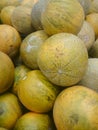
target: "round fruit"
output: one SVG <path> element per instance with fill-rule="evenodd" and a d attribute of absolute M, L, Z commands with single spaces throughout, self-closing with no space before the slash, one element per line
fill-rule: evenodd
<path fill-rule="evenodd" d="M 11 58 L 17 55 L 17 53 L 18 53 L 21 42 L 21 38 L 17 30 L 13 27 L 9 25 L 3 24 L 1 24 L 0 27 L 0 51 L 4 52 L 5 53 L 11 57 Z"/>
<path fill-rule="evenodd" d="M 18 121 L 17 121 L 15 126 L 14 129 L 15 130 L 33 130 L 31 129 L 40 130 L 50 130 L 48 129 L 53 130 L 55 129 L 52 128 L 52 124 L 50 116 L 47 114 L 41 114 L 30 112 L 27 113 L 20 117 Z"/>
<path fill-rule="evenodd" d="M 87 50 L 85 46 L 83 41 L 81 39 L 74 35 L 69 33 L 58 33 L 60 34 L 56 34 L 48 38 L 41 46 L 38 53 L 38 64 L 40 69 L 45 76 L 53 83 L 57 85 L 65 87 L 66 86 L 70 86 L 77 83 L 77 82 L 81 80 L 86 70 L 88 61 L 88 55 Z"/>
<path fill-rule="evenodd" d="M 5 7 L 1 10 L 1 14 L 0 15 L 2 23 L 5 24 L 12 25 L 11 18 L 11 16 L 15 8 L 15 6 L 7 6 Z"/>
<path fill-rule="evenodd" d="M 12 129 L 14 126 L 18 118 L 22 115 L 22 111 L 21 106 L 18 99 L 14 94 L 10 93 L 5 93 L 1 95 L 0 96 L 0 127 L 3 127 L 7 129 Z"/>
<path fill-rule="evenodd" d="M 41 22 L 43 27 L 47 34 L 51 35 L 62 32 L 66 32 L 76 34 L 80 31 L 82 25 L 84 20 L 84 11 L 82 7 L 78 1 L 76 0 L 50 0 L 43 10 L 41 14 Z"/>
<path fill-rule="evenodd" d="M 83 26 L 82 26 L 80 31 L 77 36 L 84 41 L 85 45 L 88 51 L 90 48 L 91 48 L 95 41 L 95 33 L 93 28 L 89 22 L 85 21 L 84 20 Z"/>
<path fill-rule="evenodd" d="M 59 91 L 58 87 L 50 83 L 47 79 L 41 72 L 40 70 L 33 70 L 29 72 L 28 72 L 26 76 L 21 80 L 19 82 L 17 85 L 18 96 L 23 105 L 28 109 L 32 111 L 40 113 L 44 113 L 50 111 L 52 108 L 57 95 Z"/>
<path fill-rule="evenodd" d="M 90 89 L 82 86 L 73 86 L 71 87 L 66 89 L 61 92 L 56 99 L 55 104 L 54 102 L 53 113 L 54 121 L 57 128 L 57 130 L 97 130 L 98 128 L 98 93 L 97 93 Z"/>
<path fill-rule="evenodd" d="M 32 24 L 36 30 L 42 30 L 43 28 L 41 22 L 41 15 L 42 11 L 45 7 L 49 0 L 37 0 L 37 1 L 32 8 L 31 16 Z"/>
<path fill-rule="evenodd" d="M 98 13 L 91 13 L 87 15 L 86 16 L 86 21 L 88 21 L 92 26 L 94 30 L 96 38 L 98 37 Z"/>
<path fill-rule="evenodd" d="M 34 29 L 31 22 L 31 10 L 32 8 L 31 7 L 21 6 L 17 6 L 14 10 L 12 14 L 11 19 L 12 24 L 20 33 L 28 35 L 26 34 L 28 34 L 34 31 Z"/>
<path fill-rule="evenodd" d="M 45 30 L 39 30 L 41 31 L 37 31 L 30 34 L 26 36 L 22 42 L 21 46 L 20 47 L 20 54 L 21 58 L 25 65 L 32 69 L 38 69 L 37 58 L 38 51 L 41 45 L 42 43 L 43 45 L 43 43 L 48 37 L 48 35 L 43 31 Z"/>
<path fill-rule="evenodd" d="M 97 70 L 98 62 L 98 58 L 89 58 L 88 61 L 88 66 L 85 74 L 82 79 L 79 83 L 81 85 L 83 85 L 94 90 L 98 92 L 98 68 Z"/>
<path fill-rule="evenodd" d="M 20 80 L 24 78 L 25 75 L 26 77 L 26 75 L 30 70 L 27 66 L 23 65 L 18 65 L 20 66 L 16 66 L 15 69 L 14 84 L 13 82 L 12 92 L 17 95 L 17 85 Z"/>
<path fill-rule="evenodd" d="M 12 60 L 8 57 L 9 56 L 4 53 L 0 51 L 0 93 L 2 93 L 9 89 L 11 86 L 14 80 L 14 66 Z"/>

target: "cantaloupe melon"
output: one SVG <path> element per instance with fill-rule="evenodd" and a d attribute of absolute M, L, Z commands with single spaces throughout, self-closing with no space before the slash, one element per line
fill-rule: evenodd
<path fill-rule="evenodd" d="M 81 80 L 86 70 L 88 62 L 88 55 L 87 50 L 85 46 L 83 41 L 75 35 L 68 33 L 61 33 L 53 35 L 46 40 L 45 41 L 41 46 L 38 52 L 38 65 L 43 74 L 53 83 L 60 86 L 70 86 L 77 83 L 80 79 Z"/>

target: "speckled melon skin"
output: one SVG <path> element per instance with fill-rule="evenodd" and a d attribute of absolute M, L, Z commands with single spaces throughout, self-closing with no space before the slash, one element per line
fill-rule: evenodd
<path fill-rule="evenodd" d="M 75 84 L 81 80 L 86 70 L 88 62 L 88 55 L 87 50 L 85 46 L 83 41 L 79 38 L 76 36 L 72 34 L 66 33 L 58 33 L 60 34 L 56 34 L 48 38 L 42 45 L 39 50 L 38 55 L 38 65 L 43 74 L 53 83 L 57 85 L 65 87 L 66 86 L 70 86 L 74 84 Z"/>
<path fill-rule="evenodd" d="M 42 12 L 41 17 L 41 21 L 43 28 L 46 32 L 47 34 L 51 35 L 62 32 L 66 32 L 76 34 L 79 32 L 84 20 L 85 15 L 84 12 L 83 8 L 77 0 L 49 0 L 48 4 L 47 5 Z"/>
<path fill-rule="evenodd" d="M 56 99 L 55 103 L 54 104 L 53 111 L 53 115 L 55 123 L 57 130 L 98 130 L 98 94 L 92 90 L 83 86 L 80 86 L 76 85 L 78 86 L 73 86 L 64 90 L 60 93 Z"/>

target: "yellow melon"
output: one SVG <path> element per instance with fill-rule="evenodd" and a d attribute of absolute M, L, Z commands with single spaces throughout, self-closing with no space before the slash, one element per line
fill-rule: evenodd
<path fill-rule="evenodd" d="M 50 116 L 47 114 L 40 114 L 32 112 L 29 112 L 20 117 L 18 121 L 17 121 L 15 125 L 14 130 L 35 130 L 33 129 L 38 130 L 50 130 L 48 129 L 53 130 L 54 130 L 54 127 L 53 129 L 52 124 Z"/>
<path fill-rule="evenodd" d="M 65 86 L 70 86 L 74 84 L 75 84 L 81 80 L 86 70 L 88 62 L 88 55 L 87 50 L 85 46 L 83 41 L 77 36 L 69 33 L 61 33 L 53 35 L 46 40 L 45 41 L 41 46 L 38 53 L 38 64 L 40 69 L 45 76 L 53 83 L 60 86 L 67 87 Z"/>
<path fill-rule="evenodd" d="M 92 26 L 94 30 L 96 38 L 98 37 L 98 13 L 97 13 L 93 12 L 95 13 L 91 13 L 87 15 L 86 16 L 86 21 L 90 23 Z"/>
<path fill-rule="evenodd" d="M 28 71 L 29 73 L 30 69 L 28 67 L 22 64 L 23 65 L 16 66 L 15 69 L 14 82 L 12 88 L 12 92 L 17 95 L 17 85 L 20 80 L 24 78 L 24 75 L 25 77 Z"/>
<path fill-rule="evenodd" d="M 15 8 L 15 6 L 7 6 L 5 7 L 1 10 L 1 14 L 0 15 L 2 23 L 5 24 L 12 25 L 11 18 L 11 16 Z"/>
<path fill-rule="evenodd" d="M 18 99 L 14 94 L 10 93 L 3 93 L 5 94 L 1 94 L 0 97 L 0 127 L 3 127 L 7 129 L 12 129 L 14 126 L 17 120 L 22 114 L 22 109 L 20 103 Z"/>
<path fill-rule="evenodd" d="M 69 88 L 65 89 L 60 93 L 56 99 L 53 109 L 53 114 L 54 120 L 57 130 L 95 130 L 93 129 L 97 130 L 98 128 L 98 93 L 90 89 L 83 86 L 80 86 L 76 85 L 78 86 L 73 86 Z"/>
<path fill-rule="evenodd" d="M 41 16 L 41 21 L 43 28 L 46 32 L 47 34 L 52 35 L 58 33 L 64 32 L 76 34 L 79 32 L 84 20 L 85 15 L 84 12 L 83 8 L 77 0 L 49 0 L 48 4 L 46 4 L 46 5 L 42 11 Z"/>
<path fill-rule="evenodd" d="M 2 93 L 6 91 L 12 86 L 14 79 L 14 65 L 12 61 L 9 57 L 7 57 L 9 56 L 4 53 L 0 51 L 0 93 Z"/>
<path fill-rule="evenodd" d="M 17 30 L 13 27 L 9 25 L 5 24 L 1 24 L 0 27 L 0 51 L 4 52 L 5 53 L 11 57 L 11 58 L 15 56 L 16 56 L 19 51 L 19 49 L 21 42 L 21 37 Z"/>
<path fill-rule="evenodd" d="M 37 58 L 38 51 L 41 45 L 42 43 L 43 45 L 43 43 L 48 37 L 48 36 L 45 32 L 44 30 L 39 30 L 41 31 L 36 31 L 28 35 L 24 38 L 20 47 L 20 54 L 21 58 L 25 65 L 32 69 L 38 69 Z"/>
<path fill-rule="evenodd" d="M 41 72 L 40 70 L 30 70 L 32 71 L 28 72 L 24 78 L 20 80 L 18 84 L 17 83 L 17 88 L 18 96 L 21 102 L 28 110 L 33 111 L 38 113 L 42 113 L 49 112 L 51 110 L 52 110 L 53 105 L 56 98 L 60 90 L 58 89 L 60 88 L 55 85 L 54 85 L 50 82 L 48 80 Z"/>

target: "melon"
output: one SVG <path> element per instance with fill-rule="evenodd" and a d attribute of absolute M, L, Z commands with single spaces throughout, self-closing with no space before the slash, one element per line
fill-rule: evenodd
<path fill-rule="evenodd" d="M 93 12 L 95 13 L 91 13 L 87 15 L 86 16 L 86 21 L 90 23 L 92 26 L 94 30 L 96 38 L 98 37 L 98 13 L 97 13 Z"/>
<path fill-rule="evenodd" d="M 49 0 L 37 0 L 37 1 L 32 8 L 31 16 L 32 24 L 36 30 L 42 30 L 43 28 L 41 22 L 41 17 L 42 9 L 43 11 L 45 7 Z"/>
<path fill-rule="evenodd" d="M 52 127 L 52 122 L 50 116 L 47 114 L 40 114 L 32 112 L 27 112 L 29 113 L 26 113 L 22 116 L 17 121 L 15 125 L 14 130 L 35 130 L 33 129 L 38 130 L 54 130 L 53 125 Z"/>
<path fill-rule="evenodd" d="M 98 38 L 97 38 L 89 51 L 89 56 L 93 58 L 98 58 Z"/>
<path fill-rule="evenodd" d="M 66 86 L 70 86 L 77 83 L 77 82 L 81 80 L 86 70 L 88 62 L 88 53 L 83 41 L 75 35 L 68 33 L 59 33 L 53 35 L 46 40 L 45 41 L 41 46 L 39 49 L 38 54 L 38 60 L 37 58 L 38 65 L 43 74 L 54 84 L 65 87 Z"/>
<path fill-rule="evenodd" d="M 21 37 L 19 33 L 13 26 L 5 24 L 1 24 L 0 27 L 0 51 L 4 52 L 5 53 L 12 58 L 16 56 L 18 54 L 20 45 L 21 43 Z"/>
<path fill-rule="evenodd" d="M 14 65 L 12 61 L 7 54 L 4 53 L 0 51 L 0 94 L 5 92 L 6 91 L 11 87 L 14 81 Z"/>
<path fill-rule="evenodd" d="M 84 12 L 83 8 L 77 0 L 49 0 L 48 4 L 46 5 L 41 14 L 41 22 L 43 27 L 47 34 L 52 35 L 58 33 L 64 32 L 76 34 L 79 32 L 83 23 L 85 15 Z"/>
<path fill-rule="evenodd" d="M 55 101 L 53 109 L 53 116 L 54 120 L 57 130 L 98 130 L 98 93 L 90 89 L 83 86 L 80 86 L 76 85 L 78 86 L 73 86 L 63 90 L 58 96 Z"/>
<path fill-rule="evenodd" d="M 53 109 L 54 102 L 57 96 L 60 91 L 59 87 L 55 85 L 50 82 L 49 81 L 42 73 L 40 70 L 32 70 L 28 72 L 18 83 L 16 87 L 17 87 L 18 96 L 21 102 L 28 110 L 38 113 L 44 113 L 48 112 Z"/>
<path fill-rule="evenodd" d="M 93 28 L 89 22 L 85 21 L 84 20 L 83 27 L 82 25 L 80 32 L 76 35 L 82 40 L 83 40 L 88 51 L 90 48 L 91 48 L 95 41 L 95 33 Z"/>
<path fill-rule="evenodd" d="M 17 85 L 20 80 L 24 78 L 25 75 L 26 77 L 26 75 L 30 70 L 28 67 L 22 64 L 20 65 L 15 67 L 14 80 L 14 82 L 12 86 L 12 92 L 17 95 Z"/>
<path fill-rule="evenodd" d="M 0 127 L 3 127 L 9 130 L 12 130 L 16 122 L 21 115 L 22 117 L 22 113 L 23 114 L 21 105 L 17 97 L 18 96 L 16 96 L 13 94 L 9 92 L 7 92 L 5 93 L 0 95 Z"/>
<path fill-rule="evenodd" d="M 5 24 L 12 25 L 11 18 L 11 16 L 15 8 L 15 6 L 7 6 L 5 7 L 1 10 L 1 14 L 0 15 L 2 23 Z"/>
<path fill-rule="evenodd" d="M 97 70 L 98 64 L 98 58 L 89 58 L 88 61 L 88 66 L 85 74 L 82 79 L 79 83 L 81 85 L 83 85 L 94 90 L 98 92 L 98 68 Z"/>
<path fill-rule="evenodd" d="M 17 6 L 14 10 L 11 16 L 11 21 L 14 28 L 18 30 L 16 31 L 18 31 L 22 34 L 25 34 L 26 35 L 34 31 L 34 29 L 31 23 L 31 7 L 22 6 L 21 4 L 21 6 Z"/>
<path fill-rule="evenodd" d="M 24 38 L 20 47 L 20 55 L 22 60 L 26 66 L 32 69 L 38 69 L 39 68 L 37 62 L 37 56 L 39 49 L 41 45 L 42 43 L 43 45 L 43 43 L 48 37 L 48 36 L 45 32 L 44 30 L 38 30 L 40 31 L 36 31 L 32 33 L 31 33 Z"/>

